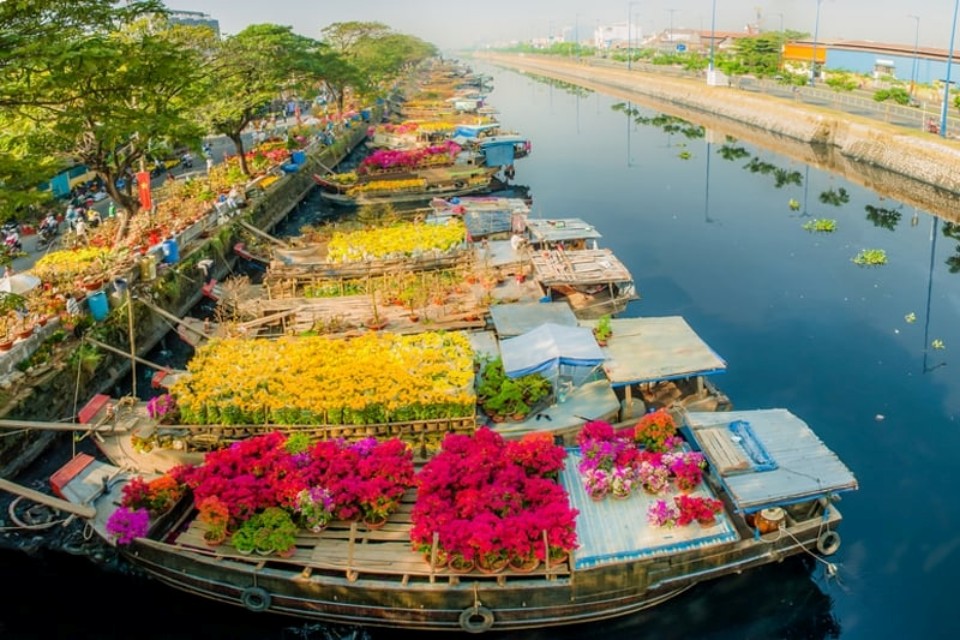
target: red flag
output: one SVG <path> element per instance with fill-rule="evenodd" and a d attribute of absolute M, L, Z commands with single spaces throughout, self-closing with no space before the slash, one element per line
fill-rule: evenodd
<path fill-rule="evenodd" d="M 152 204 L 150 186 L 151 177 L 149 172 L 143 171 L 136 174 L 140 204 L 143 209 L 148 210 L 152 208 Z"/>

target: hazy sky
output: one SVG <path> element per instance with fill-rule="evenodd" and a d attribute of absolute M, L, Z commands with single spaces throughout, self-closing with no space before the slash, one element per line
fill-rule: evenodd
<path fill-rule="evenodd" d="M 320 28 L 336 22 L 355 21 L 379 21 L 398 32 L 414 35 L 445 50 L 500 40 L 540 38 L 579 26 L 580 40 L 587 40 L 597 24 L 625 23 L 630 5 L 643 34 L 673 28 L 710 29 L 713 0 L 644 0 L 636 3 L 619 0 L 199 0 L 165 0 L 169 8 L 204 12 L 219 20 L 223 33 L 236 33 L 249 24 L 268 23 L 287 25 L 305 36 L 318 37 Z M 716 0 L 716 30 L 742 31 L 747 23 L 758 22 L 764 30 L 780 30 L 781 18 L 784 28 L 814 33 L 819 2 L 819 40 L 852 39 L 913 45 L 918 24 L 909 14 L 919 16 L 919 46 L 947 48 L 956 0 L 747 0 Z"/>

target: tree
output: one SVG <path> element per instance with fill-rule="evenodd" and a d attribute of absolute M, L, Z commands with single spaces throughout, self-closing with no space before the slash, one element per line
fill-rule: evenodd
<path fill-rule="evenodd" d="M 139 208 L 139 202 L 132 190 L 132 180 L 127 180 L 122 190 L 117 187 L 118 179 L 132 174 L 150 146 L 158 140 L 198 141 L 200 130 L 190 118 L 188 108 L 196 99 L 197 80 L 202 66 L 195 51 L 184 47 L 164 29 L 163 17 L 126 26 L 123 30 L 82 35 L 61 51 L 54 67 L 56 71 L 37 77 L 23 87 L 22 104 L 14 108 L 16 118 L 32 126 L 26 137 L 31 153 L 66 154 L 89 167 L 103 179 L 107 191 L 120 208 L 118 239 L 125 235 L 129 219 Z"/>
<path fill-rule="evenodd" d="M 52 140 L 49 131 L 39 131 L 35 124 L 36 117 L 42 119 L 44 113 L 62 107 L 59 96 L 41 94 L 36 85 L 59 73 L 62 62 L 76 42 L 88 34 L 116 29 L 138 17 L 163 12 L 163 4 L 156 0 L 138 0 L 121 7 L 111 0 L 17 0 L 0 3 L 0 103 L 0 218 L 9 218 L 24 207 L 46 198 L 34 188 L 46 178 L 51 177 L 70 160 L 62 154 L 48 151 Z"/>
<path fill-rule="evenodd" d="M 268 24 L 252 25 L 220 44 L 215 53 L 211 72 L 207 77 L 205 98 L 201 106 L 200 120 L 211 129 L 230 138 L 235 145 L 243 172 L 250 176 L 244 153 L 242 132 L 261 112 L 263 107 L 281 95 L 284 90 L 295 91 L 305 85 L 319 81 L 319 75 L 333 57 L 319 42 L 293 33 L 291 27 Z"/>

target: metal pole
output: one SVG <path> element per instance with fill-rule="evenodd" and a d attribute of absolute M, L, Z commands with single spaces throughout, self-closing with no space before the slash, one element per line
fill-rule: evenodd
<path fill-rule="evenodd" d="M 812 87 L 815 83 L 816 71 L 816 55 L 818 35 L 820 10 L 821 0 L 817 0 L 816 16 L 814 38 L 812 49 L 812 55 L 810 75 L 810 81 L 809 83 Z"/>
<path fill-rule="evenodd" d="M 951 25 L 951 33 L 948 56 L 942 108 L 941 113 L 940 136 L 946 138 L 947 118 L 949 103 L 950 76 L 953 56 L 957 19 L 957 14 L 960 9 L 960 0 L 955 0 L 955 4 L 953 18 Z"/>
<path fill-rule="evenodd" d="M 712 0 L 712 7 L 711 30 L 710 58 L 709 63 L 709 71 L 713 72 L 714 68 L 715 54 L 715 33 L 716 11 L 716 0 Z"/>
<path fill-rule="evenodd" d="M 668 35 L 668 39 L 672 46 L 673 40 L 673 17 L 674 13 L 678 11 L 677 9 L 667 9 L 666 11 L 670 13 L 670 17 Z"/>
<path fill-rule="evenodd" d="M 916 23 L 915 40 L 913 54 L 913 63 L 912 68 L 910 89 L 909 93 L 912 98 L 914 93 L 918 68 L 918 51 L 919 27 L 920 17 L 916 15 L 908 15 L 908 17 L 914 19 Z"/>
<path fill-rule="evenodd" d="M 640 2 L 632 1 L 628 3 L 628 40 L 627 44 L 628 66 L 628 70 L 631 70 L 632 66 L 632 15 L 632 8 Z"/>

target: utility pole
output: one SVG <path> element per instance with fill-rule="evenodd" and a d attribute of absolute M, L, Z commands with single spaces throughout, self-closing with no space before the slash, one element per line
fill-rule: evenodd
<path fill-rule="evenodd" d="M 911 81 L 909 95 L 913 97 L 915 89 L 918 67 L 918 52 L 919 30 L 920 17 L 917 15 L 908 15 L 908 17 L 916 20 L 915 39 L 913 54 L 913 62 L 911 76 Z"/>
<path fill-rule="evenodd" d="M 810 75 L 810 79 L 809 83 L 812 87 L 815 83 L 816 73 L 816 55 L 818 35 L 820 11 L 820 7 L 822 0 L 816 0 L 817 4 L 816 11 L 816 15 L 814 37 L 812 49 L 812 55 Z"/>
<path fill-rule="evenodd" d="M 628 2 L 628 37 L 627 46 L 628 68 L 628 72 L 632 67 L 632 16 L 633 18 L 632 10 L 633 6 L 641 3 L 634 1 Z"/>
<path fill-rule="evenodd" d="M 953 58 L 958 9 L 960 11 L 960 0 L 955 0 L 955 4 L 950 39 L 947 64 L 942 107 L 941 112 L 940 134 L 944 139 L 946 136 L 947 122 L 947 116 L 949 107 L 950 77 Z"/>

